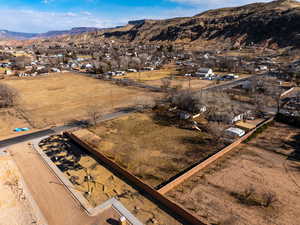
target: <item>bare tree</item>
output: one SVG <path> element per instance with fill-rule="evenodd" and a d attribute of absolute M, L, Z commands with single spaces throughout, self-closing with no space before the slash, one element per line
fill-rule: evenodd
<path fill-rule="evenodd" d="M 99 108 L 99 107 L 92 105 L 93 106 L 88 106 L 87 108 L 87 112 L 88 122 L 91 126 L 95 126 L 97 124 L 98 120 L 100 120 L 101 119 L 103 115 L 100 109 Z"/>
<path fill-rule="evenodd" d="M 257 78 L 252 81 L 252 92 L 254 95 L 258 95 L 261 97 L 259 101 L 260 101 L 259 104 L 263 104 L 265 105 L 268 103 L 272 103 L 273 100 L 273 105 L 275 104 L 276 109 L 276 113 L 279 113 L 282 103 L 281 101 L 283 90 L 280 86 L 278 81 L 276 78 L 268 77 L 263 77 L 261 78 Z M 260 102 L 264 100 L 266 101 L 264 102 Z"/>
<path fill-rule="evenodd" d="M 155 101 L 153 97 L 149 96 L 138 96 L 136 99 L 136 108 L 141 111 L 142 111 L 148 108 L 153 108 L 155 105 Z"/>
<path fill-rule="evenodd" d="M 13 88 L 5 84 L 0 84 L 0 107 L 10 107 L 15 105 L 19 96 L 18 91 Z"/>
<path fill-rule="evenodd" d="M 163 78 L 165 79 L 161 79 L 161 89 L 165 92 L 167 92 L 171 85 L 171 80 L 167 78 Z"/>

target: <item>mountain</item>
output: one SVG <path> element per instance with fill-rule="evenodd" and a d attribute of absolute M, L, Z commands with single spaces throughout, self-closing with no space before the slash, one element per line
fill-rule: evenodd
<path fill-rule="evenodd" d="M 5 30 L 0 30 L 0 38 L 1 40 L 12 39 L 29 39 L 34 37 L 37 35 L 34 33 L 28 33 L 16 32 Z"/>
<path fill-rule="evenodd" d="M 93 32 L 99 30 L 98 28 L 90 27 L 76 27 L 69 30 L 55 31 L 51 31 L 44 33 L 27 33 L 17 32 L 5 30 L 0 30 L 0 39 L 3 40 L 13 40 L 11 39 L 17 40 L 21 40 L 37 38 L 49 38 L 61 35 L 72 35 L 81 34 L 87 32 Z"/>
<path fill-rule="evenodd" d="M 267 3 L 255 3 L 239 7 L 225 8 L 207 11 L 192 17 L 177 18 L 162 20 L 147 20 L 131 21 L 130 24 L 134 26 L 130 30 L 123 31 L 105 32 L 103 37 L 130 41 L 149 42 L 158 42 L 167 41 L 199 44 L 208 42 L 231 46 L 234 45 L 237 47 L 247 45 L 259 44 L 264 46 L 283 47 L 289 46 L 300 47 L 300 3 L 292 0 L 279 0 Z"/>

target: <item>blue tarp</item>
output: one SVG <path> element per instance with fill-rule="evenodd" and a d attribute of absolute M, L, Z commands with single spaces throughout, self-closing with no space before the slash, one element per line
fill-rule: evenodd
<path fill-rule="evenodd" d="M 14 131 L 16 132 L 29 131 L 29 128 L 15 128 Z"/>

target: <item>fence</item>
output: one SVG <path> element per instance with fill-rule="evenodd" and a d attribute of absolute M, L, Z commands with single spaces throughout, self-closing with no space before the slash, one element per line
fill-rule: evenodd
<path fill-rule="evenodd" d="M 186 180 L 203 169 L 207 167 L 212 163 L 218 160 L 225 155 L 230 152 L 236 147 L 251 136 L 256 130 L 272 121 L 273 121 L 273 117 L 261 123 L 255 128 L 241 138 L 231 144 L 212 156 L 206 160 L 200 163 L 185 173 L 169 183 L 159 189 L 158 192 L 161 194 L 165 194 L 175 187 L 182 183 L 182 182 Z"/>
<path fill-rule="evenodd" d="M 106 165 L 124 177 L 146 193 L 150 195 L 154 199 L 167 209 L 172 212 L 172 214 L 185 224 L 200 225 L 208 225 L 202 221 L 196 216 L 187 211 L 183 208 L 174 202 L 170 200 L 156 190 L 151 187 L 143 182 L 135 176 L 115 163 L 88 144 L 72 133 L 68 132 L 63 133 L 73 140 L 73 141 L 94 155 Z"/>

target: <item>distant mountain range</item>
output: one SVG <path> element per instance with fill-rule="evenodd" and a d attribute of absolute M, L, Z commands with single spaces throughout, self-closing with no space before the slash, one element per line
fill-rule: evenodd
<path fill-rule="evenodd" d="M 100 30 L 100 29 L 92 27 L 76 27 L 69 30 L 55 31 L 51 31 L 44 33 L 29 33 L 17 32 L 5 30 L 0 30 L 0 39 L 3 40 L 21 40 L 37 38 L 49 38 L 61 35 L 70 35 L 81 34 L 87 32 L 91 32 L 95 31 Z"/>

